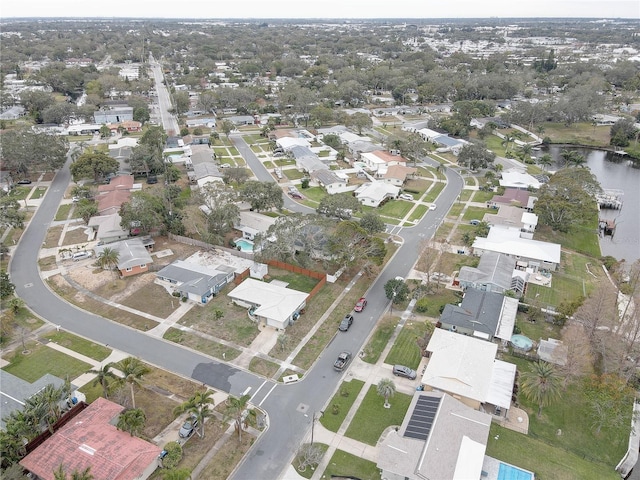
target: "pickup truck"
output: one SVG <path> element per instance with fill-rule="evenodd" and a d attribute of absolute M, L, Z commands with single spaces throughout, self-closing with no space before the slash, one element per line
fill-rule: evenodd
<path fill-rule="evenodd" d="M 345 351 L 339 355 L 334 364 L 334 370 L 338 371 L 342 371 L 345 369 L 349 362 L 351 358 L 351 352 Z"/>

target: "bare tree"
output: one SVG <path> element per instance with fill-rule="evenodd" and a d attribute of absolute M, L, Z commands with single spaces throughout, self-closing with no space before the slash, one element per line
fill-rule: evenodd
<path fill-rule="evenodd" d="M 441 253 L 433 239 L 428 240 L 424 238 L 419 245 L 419 250 L 420 254 L 416 266 L 417 270 L 426 274 L 426 281 L 428 287 L 430 284 L 430 279 L 433 273 L 435 272 L 440 260 Z"/>
<path fill-rule="evenodd" d="M 562 340 L 567 349 L 566 363 L 558 367 L 559 372 L 563 379 L 563 388 L 576 380 L 585 376 L 591 370 L 592 361 L 591 346 L 583 325 L 573 322 L 566 325 L 562 332 Z"/>
<path fill-rule="evenodd" d="M 319 445 L 315 445 L 307 443 L 304 443 L 299 449 L 297 453 L 297 459 L 298 467 L 297 467 L 299 471 L 305 471 L 307 466 L 311 466 L 318 465 L 322 458 L 324 454 L 323 449 Z"/>

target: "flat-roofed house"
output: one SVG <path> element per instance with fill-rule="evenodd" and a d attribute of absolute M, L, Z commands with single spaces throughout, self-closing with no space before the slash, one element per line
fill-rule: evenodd
<path fill-rule="evenodd" d="M 397 198 L 400 192 L 400 188 L 394 185 L 379 181 L 368 183 L 366 183 L 357 188 L 354 193 L 359 202 L 366 206 L 378 207 L 385 201 L 393 198 Z"/>

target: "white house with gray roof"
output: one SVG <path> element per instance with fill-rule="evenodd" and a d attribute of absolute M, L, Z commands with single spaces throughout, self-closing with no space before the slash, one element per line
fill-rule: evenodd
<path fill-rule="evenodd" d="M 312 172 L 310 177 L 326 190 L 327 194 L 333 194 L 347 192 L 355 189 L 355 187 L 348 187 L 348 176 L 344 175 L 344 177 L 331 170 L 325 169 L 321 169 Z"/>
<path fill-rule="evenodd" d="M 308 294 L 278 284 L 274 282 L 268 283 L 248 278 L 227 295 L 234 303 L 250 309 L 249 313 L 264 325 L 283 330 L 299 317 L 301 310 L 305 308 Z"/>
<path fill-rule="evenodd" d="M 178 260 L 158 271 L 156 275 L 161 282 L 167 282 L 173 290 L 179 292 L 181 296 L 198 303 L 205 304 L 228 283 L 234 279 L 236 268 L 224 265 L 206 266 L 180 260 Z"/>
<path fill-rule="evenodd" d="M 355 195 L 359 202 L 367 206 L 378 207 L 381 203 L 387 199 L 396 198 L 400 192 L 400 187 L 381 181 L 374 182 L 363 184 L 355 190 Z"/>
<path fill-rule="evenodd" d="M 487 251 L 480 257 L 480 261 L 477 267 L 465 266 L 461 267 L 458 277 L 460 287 L 464 290 L 471 288 L 479 290 L 498 293 L 502 294 L 510 289 L 518 294 L 524 293 L 524 289 L 528 280 L 529 274 L 525 272 L 516 269 L 516 259 L 497 252 Z"/>

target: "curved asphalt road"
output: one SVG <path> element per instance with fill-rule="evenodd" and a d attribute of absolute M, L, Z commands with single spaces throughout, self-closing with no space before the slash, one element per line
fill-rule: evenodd
<path fill-rule="evenodd" d="M 451 170 L 446 169 L 447 185 L 438 198 L 438 209 L 429 212 L 417 226 L 403 230 L 405 241 L 369 290 L 367 310 L 357 315 L 354 323 L 348 333 L 336 335 L 301 382 L 289 385 L 280 385 L 195 352 L 81 310 L 63 300 L 48 289 L 40 277 L 37 263 L 38 253 L 70 179 L 68 164 L 57 173 L 43 201 L 18 244 L 10 265 L 11 279 L 16 286 L 16 292 L 35 313 L 67 330 L 126 352 L 167 370 L 189 377 L 234 395 L 251 394 L 253 403 L 262 407 L 269 415 L 269 428 L 261 435 L 232 477 L 240 480 L 277 479 L 289 463 L 309 430 L 314 413 L 320 411 L 343 377 L 332 369 L 333 361 L 342 350 L 349 350 L 356 355 L 388 304 L 384 291 L 384 283 L 396 276 L 406 276 L 418 257 L 421 240 L 432 236 L 462 189 L 462 178 Z M 234 136 L 233 140 L 241 153 L 259 179 L 273 181 L 272 177 L 242 139 Z M 291 210 L 306 213 L 314 210 L 285 198 L 285 206 Z"/>

